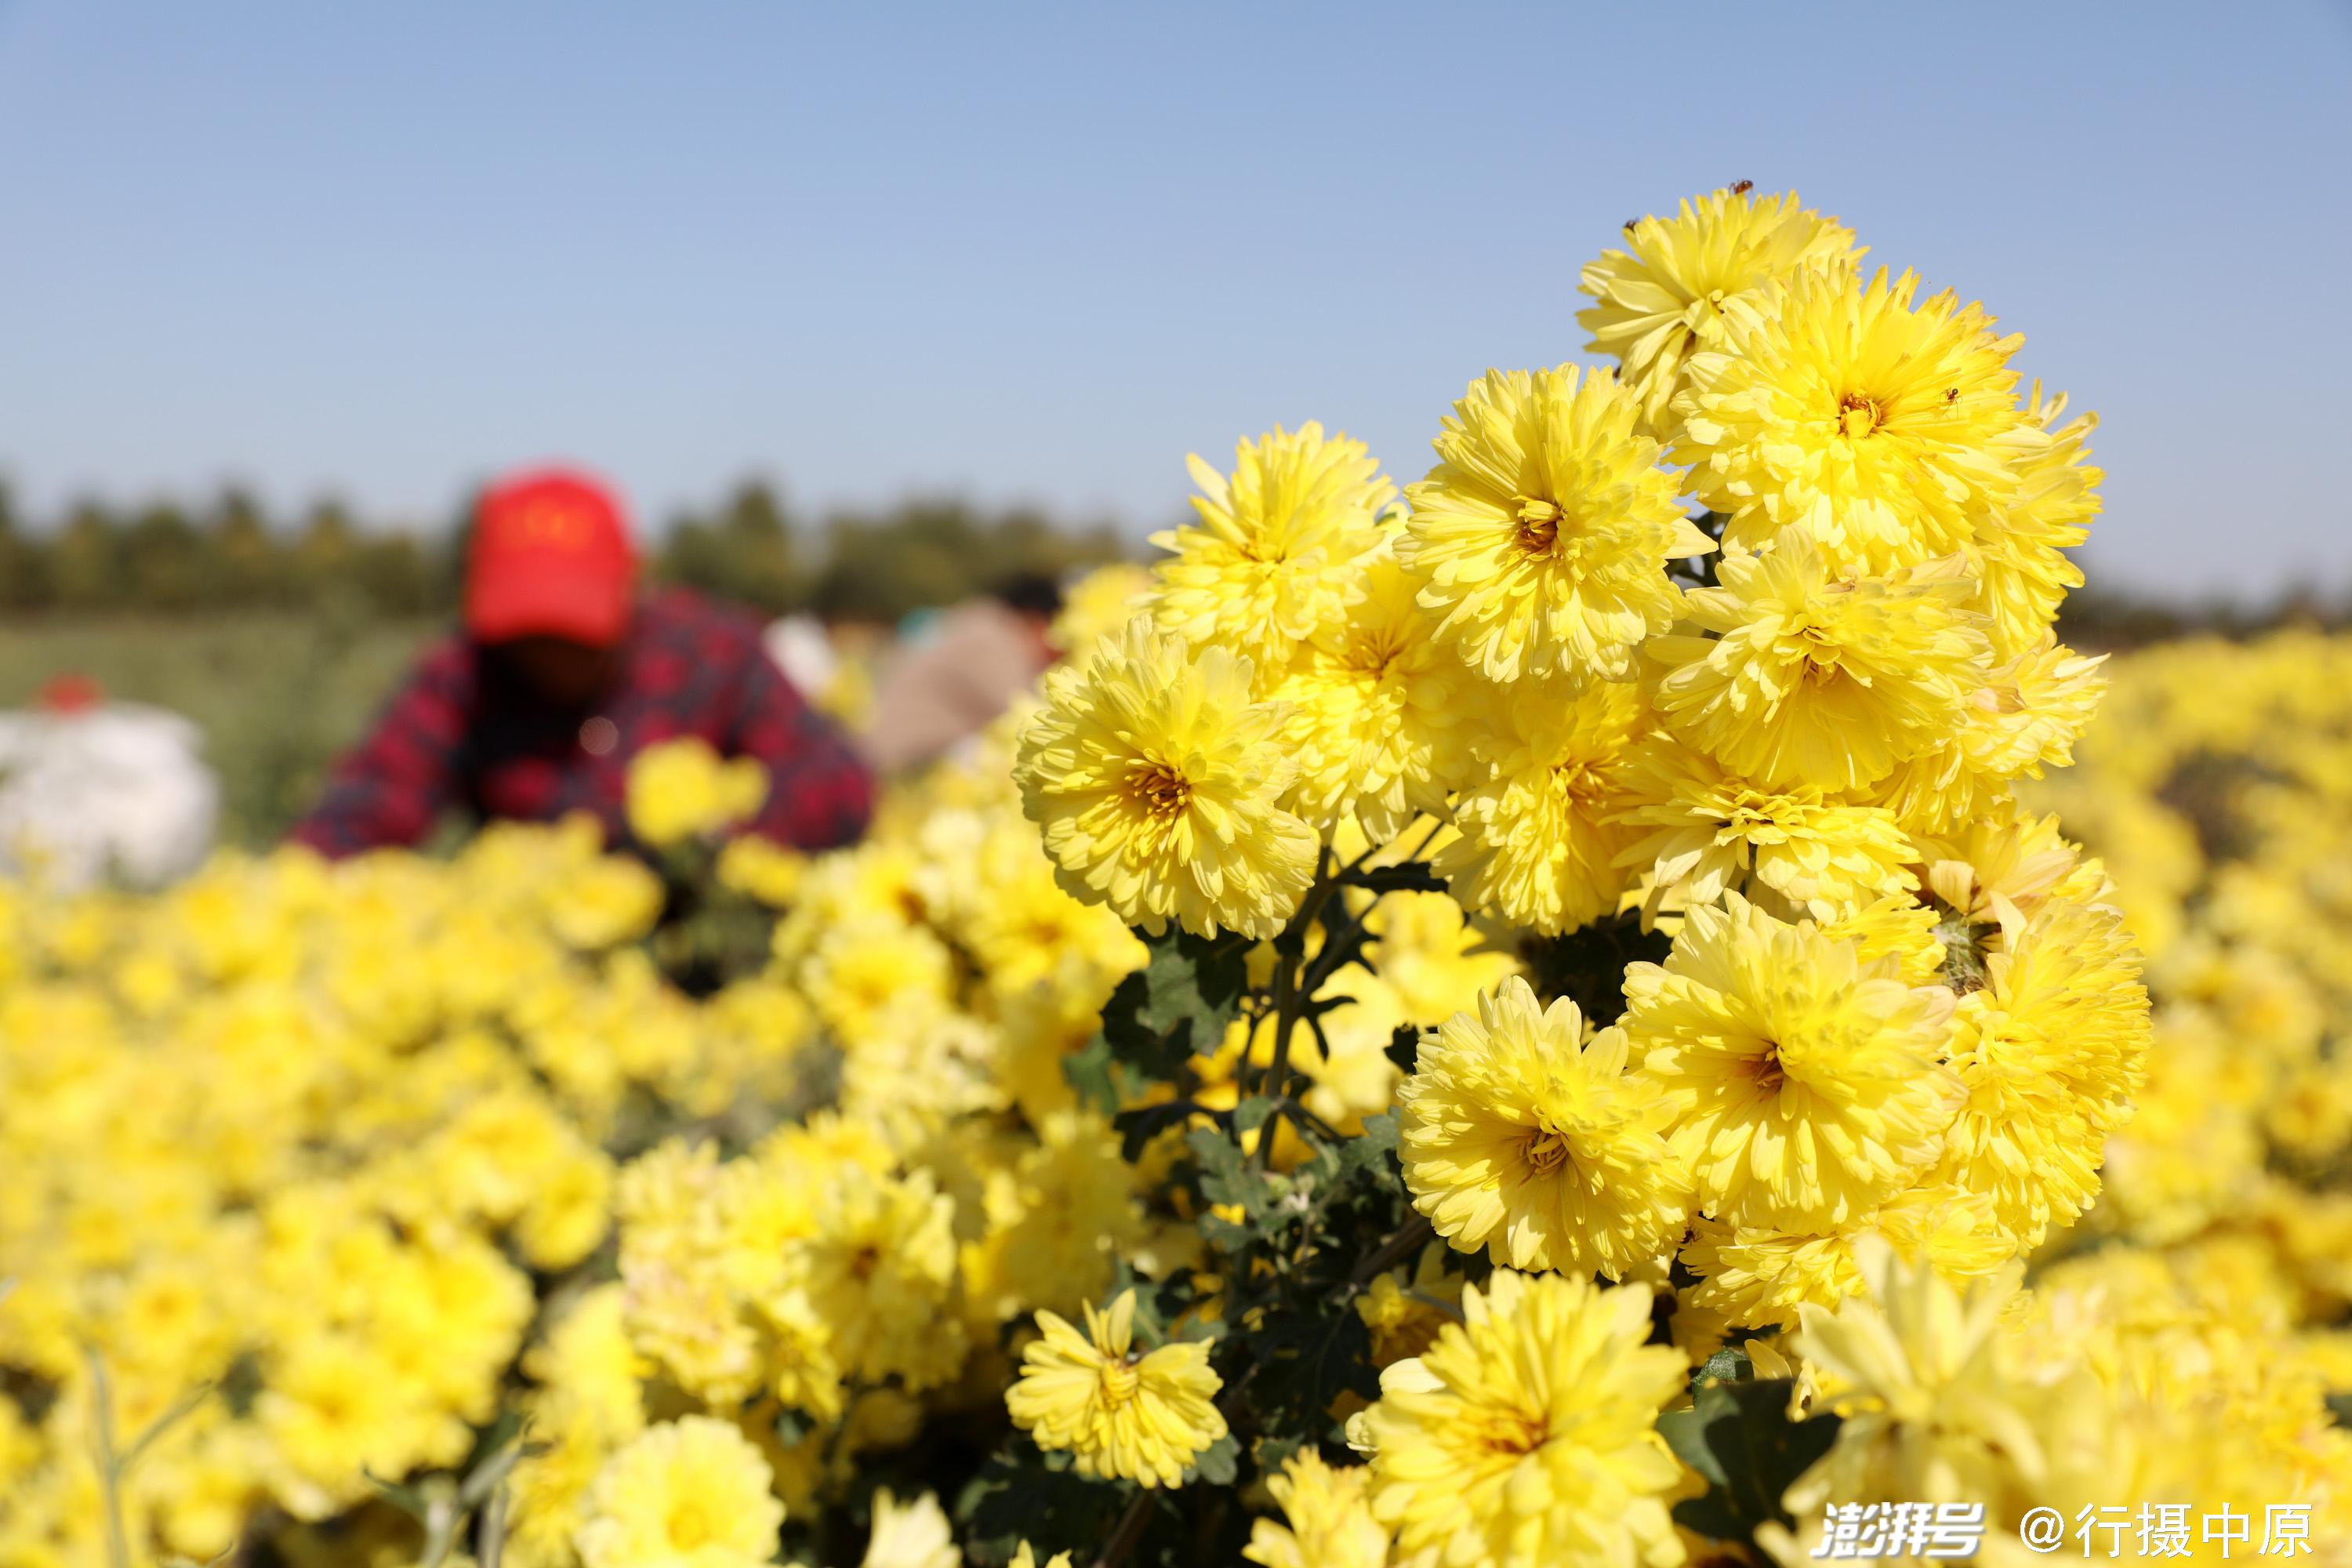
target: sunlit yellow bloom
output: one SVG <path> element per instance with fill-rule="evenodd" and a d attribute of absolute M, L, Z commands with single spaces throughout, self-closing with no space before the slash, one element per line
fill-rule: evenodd
<path fill-rule="evenodd" d="M 1951 1033 L 1954 995 L 1944 987 L 1906 985 L 1892 958 L 1864 963 L 1854 943 L 1830 939 L 1809 921 L 1789 925 L 1728 893 L 1724 909 L 1690 909 L 1664 966 L 1637 963 L 1626 971 L 1627 1029 L 1640 1070 L 1660 1080 L 1675 1107 L 1668 1139 L 1693 1168 L 1701 1208 L 1720 1220 L 1755 1227 L 1799 1229 L 1842 1224 L 1865 1214 L 1937 1158 L 1961 1091 L 1952 1071 L 1940 1064 Z"/>
<path fill-rule="evenodd" d="M 1826 1405 L 1843 1417 L 1833 1447 L 1789 1490 L 1787 1504 L 1799 1525 L 1795 1541 L 1777 1526 L 1759 1536 L 1783 1563 L 1802 1561 L 1820 1536 L 1825 1501 L 1852 1500 L 1980 1502 L 1988 1514 L 1988 1552 L 2000 1547 L 2026 1504 L 2064 1497 L 2072 1436 L 2063 1421 L 2068 1399 L 2090 1424 L 2113 1418 L 2093 1385 L 2062 1392 L 2012 1376 L 2003 1355 L 2002 1315 L 2018 1290 L 2014 1271 L 1960 1291 L 1924 1265 L 1906 1265 L 1886 1247 L 1870 1248 L 1861 1265 L 1867 1293 L 1830 1309 L 1805 1304 L 1798 1347 Z M 2002 1561 L 2025 1560 L 2012 1533 Z"/>
<path fill-rule="evenodd" d="M 2051 1224 L 2071 1222 L 2096 1194 L 2103 1138 L 2124 1121 L 2145 1069 L 2149 1034 L 2147 996 L 2138 978 L 2139 963 L 2116 910 L 2065 900 L 2051 900 L 2014 936 L 1970 928 L 1981 947 L 1982 986 L 1962 997 L 1953 1026 L 1951 1059 L 1968 1095 L 1943 1154 L 1947 1180 L 1992 1197 L 2002 1223 L 2036 1246 Z"/>
<path fill-rule="evenodd" d="M 1396 556 L 1423 585 L 1419 602 L 1440 618 L 1436 633 L 1488 678 L 1622 676 L 1634 646 L 1675 619 L 1680 595 L 1664 573 L 1668 562 L 1708 553 L 1714 543 L 1686 521 L 1655 442 L 1637 431 L 1639 405 L 1605 374 L 1584 374 L 1571 364 L 1557 370 L 1488 374 L 1456 405 L 1435 444 L 1441 462 L 1408 491 L 1412 506 Z"/>
<path fill-rule="evenodd" d="M 1629 801 L 1623 774 L 1644 715 L 1641 692 L 1630 684 L 1598 682 L 1572 694 L 1533 685 L 1495 694 L 1493 728 L 1477 742 L 1489 769 L 1487 778 L 1464 791 L 1454 811 L 1461 835 L 1440 848 L 1434 862 L 1464 905 L 1547 933 L 1572 930 L 1614 910 L 1629 879 L 1618 858 L 1631 835 L 1620 823 Z"/>
<path fill-rule="evenodd" d="M 715 873 L 722 885 L 770 907 L 779 909 L 788 906 L 796 895 L 808 866 L 807 856 L 759 835 L 746 834 L 730 840 L 719 855 Z"/>
<path fill-rule="evenodd" d="M 2107 685 L 2101 670 L 2105 656 L 2083 657 L 2045 637 L 2042 644 L 1991 672 L 1965 703 L 1960 728 L 1942 742 L 1902 762 L 1887 778 L 1870 787 L 1867 796 L 1891 808 L 1909 830 L 1935 833 L 2001 808 L 2013 781 L 2022 777 L 2040 779 L 2046 766 L 2067 767 L 2076 740 L 2087 727 Z"/>
<path fill-rule="evenodd" d="M 1285 748 L 1299 763 L 1290 806 L 1327 837 L 1351 816 L 1375 842 L 1392 838 L 1423 813 L 1441 814 L 1465 765 L 1465 680 L 1458 658 L 1433 638 L 1433 621 L 1415 604 L 1416 585 L 1384 547 L 1367 557 L 1359 596 L 1341 616 L 1321 624 L 1301 645 L 1273 694 L 1288 708 L 1280 732 Z"/>
<path fill-rule="evenodd" d="M 1099 642 L 1118 637 L 1135 613 L 1138 605 L 1152 589 L 1153 578 L 1148 568 L 1128 562 L 1114 562 L 1090 570 L 1066 588 L 1063 608 L 1049 630 L 1049 640 L 1064 658 L 1076 663 L 1090 658 Z"/>
<path fill-rule="evenodd" d="M 1764 548 L 1790 525 L 1807 528 L 1833 562 L 1878 573 L 1963 550 L 1972 540 L 1971 519 L 1990 507 L 2009 505 L 2019 487 L 2012 459 L 2038 452 L 2050 438 L 2018 411 L 2008 360 L 2024 340 L 1995 337 L 1988 314 L 1948 292 L 1916 304 L 1916 278 L 1878 272 L 1866 287 L 1844 267 L 1797 273 L 1742 318 L 1725 321 L 1723 348 L 1692 355 L 1673 409 L 1682 421 L 1673 459 L 1692 466 L 1690 483 L 1703 504 L 1727 516 L 1726 549 Z"/>
<path fill-rule="evenodd" d="M 1884 577 L 1858 577 L 1833 567 L 1809 534 L 1792 528 L 1762 556 L 1727 555 L 1718 566 L 1723 586 L 1687 594 L 1688 619 L 1714 637 L 1678 634 L 1654 638 L 1646 649 L 1657 665 L 1654 702 L 1670 730 L 1748 779 L 1770 788 L 1811 784 L 1832 791 L 1848 791 L 1885 777 L 1900 761 L 1938 744 L 1958 725 L 1968 700 L 1984 682 L 1990 650 L 1975 616 L 1963 607 L 1973 588 L 1955 558 Z"/>
<path fill-rule="evenodd" d="M 1202 494 L 1192 500 L 1198 521 L 1152 537 L 1152 542 L 1175 553 L 1157 566 L 1159 587 L 1148 605 L 1162 631 L 1179 635 L 1197 647 L 1216 645 L 1251 660 L 1258 679 L 1276 680 L 1297 645 L 1341 611 L 1353 591 L 1354 561 L 1378 540 L 1375 519 L 1396 495 L 1362 444 L 1308 421 L 1293 433 L 1280 429 L 1238 445 L 1230 479 L 1195 455 L 1187 462 Z"/>
<path fill-rule="evenodd" d="M 1820 270 L 1863 253 L 1853 247 L 1853 234 L 1837 221 L 1800 206 L 1795 194 L 1758 196 L 1733 187 L 1682 203 L 1675 217 L 1645 216 L 1623 226 L 1628 250 L 1609 249 L 1583 268 L 1579 289 L 1600 302 L 1579 312 L 1578 322 L 1594 335 L 1587 349 L 1617 356 L 1622 379 L 1639 400 L 1653 434 L 1670 440 L 1669 400 L 1684 386 L 1684 365 L 1693 353 L 1720 346 L 1727 318 L 1752 325 L 1772 283 L 1801 271 Z"/>
<path fill-rule="evenodd" d="M 1367 928 L 1377 939 L 1367 947 L 1370 966 L 1393 991 L 1404 1018 L 1429 1025 L 1475 1005 L 1478 995 L 1519 967 L 1517 958 L 1471 920 L 1463 907 L 1448 893 L 1433 892 L 1389 893 L 1367 916 Z"/>
<path fill-rule="evenodd" d="M 709 743 L 697 737 L 684 737 L 645 747 L 630 761 L 626 810 L 632 833 L 643 843 L 658 848 L 691 837 L 714 834 L 757 813 L 770 788 L 766 768 L 754 758 L 722 760 Z"/>
<path fill-rule="evenodd" d="M 771 1467 L 733 1424 L 707 1416 L 690 1415 L 650 1428 L 608 1459 L 593 1484 L 576 1540 L 584 1568 L 635 1568 L 676 1564 L 702 1568 L 750 1568 L 772 1560 L 785 1510 L 771 1493 Z"/>
<path fill-rule="evenodd" d="M 963 1554 L 954 1542 L 949 1521 L 935 1495 L 927 1491 L 908 1504 L 899 1504 L 887 1488 L 877 1489 L 873 1500 L 873 1524 L 861 1568 L 961 1568 Z"/>
<path fill-rule="evenodd" d="M 1280 1472 L 1267 1479 L 1267 1489 L 1286 1518 L 1283 1525 L 1263 1518 L 1255 1521 L 1244 1558 L 1267 1568 L 1386 1568 L 1390 1533 L 1372 1517 L 1367 1500 L 1367 1468 L 1331 1468 L 1311 1447 L 1286 1459 Z"/>
<path fill-rule="evenodd" d="M 1464 1280 L 1444 1271 L 1445 1247 L 1434 1242 L 1425 1247 L 1410 1275 L 1402 1268 L 1376 1277 L 1356 1301 L 1356 1311 L 1371 1334 L 1373 1365 L 1380 1367 L 1424 1353 L 1434 1342 L 1438 1331 L 1458 1309 Z"/>
<path fill-rule="evenodd" d="M 1297 767 L 1275 741 L 1282 710 L 1253 700 L 1250 662 L 1215 646 L 1192 655 L 1181 638 L 1160 637 L 1139 616 L 1119 645 L 1098 653 L 1089 667 L 1056 669 L 1048 682 L 1046 705 L 1022 736 L 1015 773 L 1026 815 L 1040 825 L 1064 888 L 1086 902 L 1108 902 L 1123 919 L 1159 931 L 1171 919 L 1198 934 L 1228 930 L 1269 937 L 1285 924 L 1312 879 L 1319 845 L 1313 828 L 1276 804 L 1295 780 Z"/>
<path fill-rule="evenodd" d="M 1044 1448 L 1070 1450 L 1077 1468 L 1085 1474 L 1133 1480 L 1146 1487 L 1178 1487 L 1201 1452 L 1226 1434 L 1226 1422 L 1213 1402 L 1221 1383 L 1208 1363 L 1209 1345 L 1200 1342 L 1174 1342 L 1140 1355 L 1132 1350 L 1134 1292 L 1122 1291 L 1106 1313 L 1087 1303 L 1084 1334 L 1053 1311 L 1036 1314 L 1042 1337 L 1024 1350 L 1022 1376 L 1005 1396 L 1010 1415 Z"/>
<path fill-rule="evenodd" d="M 1496 1271 L 1486 1287 L 1465 1289 L 1463 1324 L 1447 1324 L 1427 1354 L 1390 1366 L 1381 1375 L 1381 1399 L 1366 1414 L 1373 1517 L 1395 1531 L 1400 1561 L 1415 1564 L 1494 1563 L 1507 1568 L 1639 1563 L 1668 1568 L 1685 1555 L 1667 1515 L 1665 1495 L 1682 1472 L 1653 1425 L 1661 1407 L 1684 1391 L 1688 1366 L 1672 1347 L 1645 1345 L 1651 1321 L 1651 1293 L 1638 1287 L 1598 1288 L 1581 1278 Z"/>
<path fill-rule="evenodd" d="M 1912 849 L 1891 811 L 1841 803 L 1814 784 L 1767 791 L 1729 773 L 1703 752 L 1661 739 L 1638 748 L 1624 776 L 1631 800 L 1619 819 L 1628 827 L 1648 830 L 1619 856 L 1619 863 L 1650 874 L 1652 910 L 1670 892 L 1696 903 L 1712 902 L 1751 872 L 1757 882 L 1818 919 L 1837 919 L 1881 898 L 1901 895 L 1916 886 L 1906 866 Z"/>
<path fill-rule="evenodd" d="M 2087 414 L 2061 425 L 2068 399 L 2063 393 L 2046 399 L 2037 380 L 2023 415 L 2030 426 L 2048 432 L 2051 439 L 2013 459 L 2018 486 L 2009 504 L 1990 509 L 1975 521 L 1975 551 L 1996 658 L 2003 661 L 2031 650 L 2042 640 L 2065 594 L 2084 584 L 2082 570 L 2065 552 L 2083 544 L 2102 505 L 2098 491 L 2105 473 L 2088 463 L 2088 437 L 2097 426 L 2097 415 Z"/>
<path fill-rule="evenodd" d="M 1864 1258 L 1874 1244 L 1891 1245 L 1902 1258 L 1921 1260 L 1949 1279 L 1963 1279 L 1991 1274 L 2019 1253 L 2021 1239 L 2000 1224 L 1988 1198 L 1942 1184 L 1926 1181 L 1891 1195 L 1875 1212 L 1855 1224 L 1828 1231 L 1736 1227 L 1701 1217 L 1679 1258 L 1700 1280 L 1683 1296 L 1687 1305 L 1742 1327 L 1796 1327 L 1799 1308 L 1808 1302 L 1831 1307 L 1864 1288 Z"/>
<path fill-rule="evenodd" d="M 1406 1186 L 1438 1234 L 1465 1252 L 1486 1247 L 1496 1263 L 1517 1268 L 1601 1273 L 1613 1279 L 1679 1239 L 1693 1198 L 1688 1169 L 1660 1136 L 1672 1110 L 1656 1080 L 1627 1072 L 1627 1042 L 1622 1029 L 1604 1029 L 1587 1041 L 1576 1004 L 1563 996 L 1543 1010 L 1525 980 L 1514 976 L 1480 1000 L 1478 1016 L 1459 1013 L 1421 1044 L 1417 1068 L 1400 1090 L 1401 1155 Z"/>

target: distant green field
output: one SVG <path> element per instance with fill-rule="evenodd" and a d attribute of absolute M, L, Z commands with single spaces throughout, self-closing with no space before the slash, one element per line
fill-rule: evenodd
<path fill-rule="evenodd" d="M 259 847 L 273 843 L 310 801 L 331 756 L 357 738 L 435 625 L 277 612 L 191 616 L 40 617 L 0 624 L 0 707 L 21 706 L 58 674 L 79 671 L 96 679 L 111 697 L 169 708 L 194 720 L 206 731 L 208 757 L 224 780 L 223 841 Z"/>

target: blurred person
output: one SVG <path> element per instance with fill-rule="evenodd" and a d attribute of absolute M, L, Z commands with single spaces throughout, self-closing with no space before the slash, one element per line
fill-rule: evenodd
<path fill-rule="evenodd" d="M 220 800 L 218 780 L 202 757 L 203 734 L 197 726 L 177 713 L 140 704 L 108 701 L 97 682 L 80 675 L 64 675 L 50 682 L 31 710 L 0 714 L 0 872 L 30 879 L 50 892 L 70 894 L 106 882 L 140 889 L 158 888 L 194 870 L 206 857 L 214 841 Z"/>
<path fill-rule="evenodd" d="M 1020 574 L 1004 580 L 988 597 L 967 601 L 940 613 L 887 662 L 876 687 L 872 723 L 859 740 L 860 747 L 877 771 L 888 773 L 945 757 L 1003 714 L 1057 657 L 1047 634 L 1063 601 L 1056 581 L 1042 574 Z"/>
<path fill-rule="evenodd" d="M 331 857 L 420 842 L 446 809 L 484 818 L 549 820 L 583 810 L 600 818 L 611 844 L 626 841 L 625 784 L 630 759 L 656 742 L 697 735 L 724 755 L 758 758 L 770 773 L 768 799 L 748 829 L 802 849 L 829 848 L 857 838 L 870 816 L 871 780 L 841 732 L 803 700 L 764 649 L 757 618 L 678 588 L 638 593 L 636 556 L 616 501 L 596 482 L 567 470 L 516 475 L 483 495 L 469 547 L 459 631 L 429 647 L 365 740 L 336 763 L 321 800 L 291 837 Z"/>

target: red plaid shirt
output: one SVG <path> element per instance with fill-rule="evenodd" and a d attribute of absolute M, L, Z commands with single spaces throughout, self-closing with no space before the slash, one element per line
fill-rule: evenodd
<path fill-rule="evenodd" d="M 668 589 L 643 598 L 631 628 L 621 679 L 593 714 L 554 712 L 462 635 L 443 639 L 426 652 L 364 742 L 337 763 L 320 805 L 294 830 L 293 838 L 331 857 L 420 842 L 444 810 L 461 810 L 476 817 L 550 820 L 583 809 L 603 821 L 609 843 L 625 843 L 625 771 L 636 752 L 662 740 L 698 735 L 723 754 L 758 757 L 770 770 L 771 793 L 751 829 L 786 844 L 814 849 L 852 842 L 867 824 L 871 802 L 870 778 L 837 728 L 805 703 L 764 652 L 757 621 L 688 593 Z"/>

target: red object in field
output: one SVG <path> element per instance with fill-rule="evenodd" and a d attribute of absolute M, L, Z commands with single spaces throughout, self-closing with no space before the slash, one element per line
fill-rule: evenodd
<path fill-rule="evenodd" d="M 36 702 L 41 710 L 55 714 L 67 715 L 83 712 L 100 707 L 106 700 L 103 688 L 95 679 L 79 672 L 66 672 L 54 677 L 40 690 Z"/>
<path fill-rule="evenodd" d="M 637 560 L 617 502 L 605 489 L 582 473 L 551 468 L 519 475 L 492 487 L 480 500 L 469 555 L 462 618 L 468 633 L 479 642 L 498 642 L 528 636 L 554 636 L 600 647 L 617 644 L 628 627 L 634 596 Z"/>

